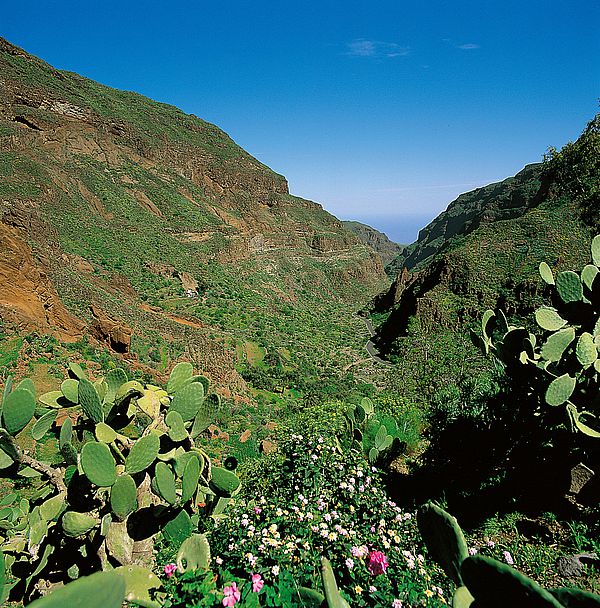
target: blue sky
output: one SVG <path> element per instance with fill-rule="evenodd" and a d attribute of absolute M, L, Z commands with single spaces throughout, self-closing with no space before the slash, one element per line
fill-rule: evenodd
<path fill-rule="evenodd" d="M 549 145 L 558 147 L 575 138 L 597 111 L 600 88 L 600 4 L 597 0 L 351 1 L 292 2 L 126 1 L 20 0 L 0 17 L 0 35 L 57 67 L 74 71 L 117 88 L 133 90 L 182 108 L 220 126 L 250 153 L 289 179 L 291 193 L 317 201 L 341 219 L 360 219 L 388 232 L 393 239 L 407 243 L 458 194 L 518 172 L 527 163 L 539 161 Z"/>

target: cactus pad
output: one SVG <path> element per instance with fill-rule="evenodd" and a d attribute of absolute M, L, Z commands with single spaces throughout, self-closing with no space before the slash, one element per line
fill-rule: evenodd
<path fill-rule="evenodd" d="M 62 448 L 66 444 L 70 444 L 72 438 L 73 424 L 71 418 L 66 418 L 63 423 L 60 430 L 59 441 L 59 447 Z"/>
<path fill-rule="evenodd" d="M 160 438 L 152 433 L 137 440 L 131 449 L 125 464 L 126 472 L 132 475 L 145 470 L 156 460 L 160 447 Z"/>
<path fill-rule="evenodd" d="M 94 385 L 85 378 L 81 378 L 79 382 L 79 398 L 80 404 L 86 416 L 96 423 L 104 421 L 104 413 L 99 395 Z"/>
<path fill-rule="evenodd" d="M 64 494 L 58 494 L 42 503 L 39 508 L 39 512 L 42 520 L 49 522 L 55 520 L 59 517 L 66 505 L 65 496 Z"/>
<path fill-rule="evenodd" d="M 121 575 L 125 582 L 125 600 L 143 606 L 157 606 L 159 605 L 152 601 L 149 593 L 151 589 L 159 589 L 162 585 L 160 580 L 150 569 L 137 565 L 126 565 L 115 568 L 115 571 Z"/>
<path fill-rule="evenodd" d="M 339 591 L 333 570 L 331 564 L 327 558 L 323 557 L 321 558 L 322 570 L 322 577 L 324 590 L 328 608 L 349 608 L 348 603 L 344 600 Z"/>
<path fill-rule="evenodd" d="M 165 422 L 169 429 L 168 434 L 170 439 L 174 442 L 182 442 L 189 436 L 184 424 L 183 418 L 179 412 L 175 411 L 169 411 L 165 418 Z"/>
<path fill-rule="evenodd" d="M 539 273 L 544 282 L 550 285 L 555 285 L 555 280 L 552 271 L 548 264 L 545 262 L 541 262 L 539 266 Z"/>
<path fill-rule="evenodd" d="M 361 399 L 360 405 L 364 410 L 368 418 L 370 416 L 374 413 L 374 407 L 373 403 L 371 399 L 367 397 Z"/>
<path fill-rule="evenodd" d="M 303 606 L 307 608 L 321 608 L 324 604 L 325 598 L 320 592 L 313 589 L 300 586 L 302 587 L 298 587 L 297 591 Z"/>
<path fill-rule="evenodd" d="M 566 271 L 558 274 L 556 278 L 556 288 L 562 300 L 566 303 L 580 301 L 583 296 L 583 290 L 580 278 L 574 271 Z"/>
<path fill-rule="evenodd" d="M 182 479 L 182 492 L 181 501 L 184 503 L 192 498 L 197 488 L 200 474 L 200 463 L 198 458 L 192 457 L 188 461 L 185 467 Z"/>
<path fill-rule="evenodd" d="M 137 399 L 137 404 L 139 408 L 153 420 L 159 417 L 161 404 L 159 394 L 155 391 L 145 390 L 143 396 Z"/>
<path fill-rule="evenodd" d="M 562 376 L 556 378 L 551 382 L 546 391 L 545 398 L 547 404 L 553 406 L 558 406 L 564 404 L 571 396 L 574 390 L 576 383 L 576 379 L 567 374 L 563 374 Z"/>
<path fill-rule="evenodd" d="M 69 368 L 68 372 L 70 377 L 79 380 L 86 378 L 85 373 L 82 367 L 78 364 L 74 362 L 69 363 Z"/>
<path fill-rule="evenodd" d="M 34 440 L 38 441 L 42 439 L 50 429 L 54 423 L 56 419 L 58 412 L 55 410 L 51 410 L 38 419 L 32 428 L 31 433 Z"/>
<path fill-rule="evenodd" d="M 192 420 L 198 413 L 204 400 L 204 389 L 201 383 L 191 383 L 178 390 L 174 395 L 169 408 L 169 412 L 178 412 L 181 416 L 184 422 Z"/>
<path fill-rule="evenodd" d="M 212 475 L 210 483 L 211 488 L 213 489 L 218 496 L 229 497 L 233 496 L 240 486 L 240 479 L 233 473 L 222 467 L 212 467 Z"/>
<path fill-rule="evenodd" d="M 419 510 L 417 517 L 418 528 L 429 551 L 434 559 L 458 587 L 463 584 L 460 572 L 462 562 L 468 555 L 468 550 L 463 533 L 456 519 L 445 511 L 432 503 L 428 503 Z"/>
<path fill-rule="evenodd" d="M 29 604 L 29 608 L 63 608 L 67 606 L 71 608 L 120 608 L 125 598 L 125 578 L 115 571 L 96 572 L 89 576 L 82 577 Z"/>
<path fill-rule="evenodd" d="M 111 488 L 110 498 L 110 502 L 113 513 L 121 520 L 125 519 L 128 515 L 134 511 L 137 505 L 137 489 L 133 479 L 129 474 L 124 474 L 119 476 Z"/>
<path fill-rule="evenodd" d="M 82 449 L 81 454 L 81 466 L 84 473 L 91 483 L 99 487 L 110 487 L 116 482 L 116 464 L 108 446 L 103 443 L 91 441 L 85 444 Z"/>
<path fill-rule="evenodd" d="M 469 608 L 472 604 L 474 607 L 474 599 L 470 592 L 465 586 L 461 586 L 456 589 L 453 595 L 452 602 L 452 608 Z"/>
<path fill-rule="evenodd" d="M 142 396 L 144 391 L 143 387 L 141 383 L 135 380 L 124 383 L 120 386 L 116 392 L 114 400 L 115 404 L 120 405 L 134 396 Z"/>
<path fill-rule="evenodd" d="M 544 359 L 551 362 L 558 362 L 562 357 L 566 349 L 568 348 L 575 338 L 575 329 L 572 327 L 566 327 L 550 335 L 542 347 L 541 354 Z"/>
<path fill-rule="evenodd" d="M 597 349 L 591 334 L 585 332 L 580 336 L 576 346 L 576 355 L 578 360 L 582 367 L 586 368 L 594 364 L 598 355 Z"/>
<path fill-rule="evenodd" d="M 187 362 L 180 362 L 175 366 L 171 372 L 166 389 L 169 394 L 174 394 L 184 386 L 187 381 L 193 376 L 193 367 L 191 363 Z"/>
<path fill-rule="evenodd" d="M 535 315 L 536 321 L 541 328 L 550 331 L 557 331 L 566 325 L 567 321 L 562 318 L 554 308 L 545 306 L 543 306 L 536 310 Z"/>
<path fill-rule="evenodd" d="M 593 263 L 600 268 L 600 235 L 594 237 L 591 244 L 591 251 Z"/>
<path fill-rule="evenodd" d="M 64 397 L 69 401 L 74 404 L 79 403 L 79 384 L 77 380 L 69 378 L 62 382 L 61 387 L 61 391 Z"/>
<path fill-rule="evenodd" d="M 206 536 L 203 534 L 194 534 L 183 542 L 176 556 L 176 561 L 179 572 L 194 571 L 199 569 L 204 570 L 208 570 L 210 566 L 210 546 Z"/>
<path fill-rule="evenodd" d="M 169 543 L 176 544 L 181 543 L 192 534 L 193 525 L 190 517 L 185 510 L 181 509 L 177 513 L 171 520 L 166 523 L 162 530 L 162 532 Z"/>
<path fill-rule="evenodd" d="M 101 422 L 96 425 L 95 429 L 95 433 L 96 439 L 100 442 L 105 444 L 109 444 L 113 442 L 117 437 L 117 432 L 111 427 L 105 423 Z"/>
<path fill-rule="evenodd" d="M 99 522 L 96 518 L 86 513 L 82 513 L 71 511 L 67 511 L 62 518 L 62 527 L 66 535 L 72 537 L 78 537 L 84 535 L 97 525 Z"/>
<path fill-rule="evenodd" d="M 177 476 L 181 478 L 183 477 L 186 467 L 190 460 L 193 459 L 199 460 L 199 456 L 193 451 L 187 451 L 189 452 L 184 452 L 177 456 L 175 460 L 174 467 Z"/>
<path fill-rule="evenodd" d="M 582 283 L 586 286 L 588 290 L 592 291 L 593 287 L 593 284 L 597 274 L 599 273 L 598 267 L 590 264 L 585 266 L 582 270 L 581 275 L 581 279 Z"/>
<path fill-rule="evenodd" d="M 461 569 L 461 575 L 470 592 L 478 603 L 490 608 L 505 608 L 509 606 L 527 606 L 527 608 L 561 608 L 561 604 L 549 593 L 532 580 L 507 565 L 487 557 L 476 555 L 464 559 Z"/>
<path fill-rule="evenodd" d="M 161 497 L 167 502 L 172 505 L 177 502 L 177 498 L 175 481 L 175 477 L 173 471 L 166 463 L 160 461 L 156 464 L 155 471 L 155 480 L 156 486 Z"/>
<path fill-rule="evenodd" d="M 547 590 L 566 608 L 600 608 L 600 596 L 592 593 L 575 588 L 560 588 Z"/>
<path fill-rule="evenodd" d="M 105 402 L 113 402 L 120 387 L 127 382 L 127 376 L 124 370 L 117 368 L 108 372 L 105 377 L 105 381 L 107 385 L 107 392 L 105 396 Z"/>
<path fill-rule="evenodd" d="M 65 398 L 62 391 L 50 391 L 41 395 L 38 399 L 39 402 L 46 406 L 59 409 L 61 407 L 70 405 L 70 403 L 64 401 Z"/>
<path fill-rule="evenodd" d="M 31 420 L 34 414 L 36 405 L 35 398 L 29 390 L 25 389 L 16 389 L 8 395 L 3 404 L 2 415 L 4 427 L 11 435 L 14 435 L 24 428 Z"/>

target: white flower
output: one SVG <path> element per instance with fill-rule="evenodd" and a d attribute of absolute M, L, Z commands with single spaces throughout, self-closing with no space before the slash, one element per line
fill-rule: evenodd
<path fill-rule="evenodd" d="M 274 576 L 278 576 L 279 575 L 280 569 L 278 565 L 274 565 L 271 569 L 271 571 Z"/>

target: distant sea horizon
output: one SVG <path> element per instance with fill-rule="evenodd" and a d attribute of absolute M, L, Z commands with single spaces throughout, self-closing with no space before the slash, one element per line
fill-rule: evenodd
<path fill-rule="evenodd" d="M 361 223 L 366 224 L 387 235 L 390 240 L 396 243 L 407 245 L 412 243 L 417 240 L 419 231 L 432 221 L 439 213 L 432 212 L 431 214 L 407 215 L 379 215 L 373 216 L 361 215 L 339 218 L 348 221 L 357 221 Z"/>

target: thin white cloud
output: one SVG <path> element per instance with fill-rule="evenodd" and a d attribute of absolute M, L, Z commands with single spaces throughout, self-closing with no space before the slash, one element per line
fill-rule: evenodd
<path fill-rule="evenodd" d="M 457 49 L 458 48 L 462 50 L 472 50 L 481 48 L 480 45 L 472 43 L 466 43 L 464 44 L 458 45 Z"/>
<path fill-rule="evenodd" d="M 410 48 L 401 46 L 396 43 L 392 43 L 360 38 L 353 41 L 347 44 L 347 55 L 357 57 L 382 58 L 393 58 L 405 56 L 410 53 Z"/>
<path fill-rule="evenodd" d="M 382 188 L 374 190 L 374 192 L 384 193 L 405 192 L 429 190 L 462 188 L 463 187 L 481 187 L 499 180 L 493 180 L 483 180 L 476 182 L 445 184 L 428 185 L 408 187 L 400 187 Z"/>

